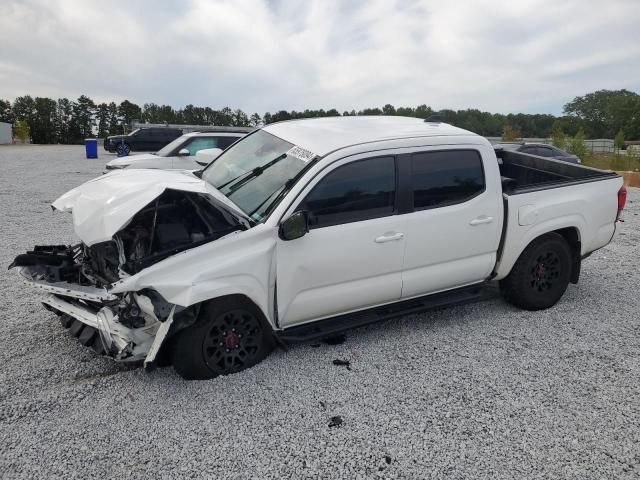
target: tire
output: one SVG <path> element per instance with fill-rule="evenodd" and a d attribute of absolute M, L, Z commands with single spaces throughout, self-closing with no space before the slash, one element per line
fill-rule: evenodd
<path fill-rule="evenodd" d="M 128 156 L 131 150 L 130 145 L 127 143 L 121 144 L 123 143 L 118 143 L 116 149 L 117 155 L 120 157 L 124 156 Z"/>
<path fill-rule="evenodd" d="M 244 297 L 235 296 L 209 302 L 202 308 L 198 321 L 192 326 L 178 333 L 176 337 L 172 354 L 172 363 L 178 374 L 187 380 L 207 379 L 239 372 L 260 362 L 272 351 L 275 345 L 272 329 L 258 308 Z"/>
<path fill-rule="evenodd" d="M 548 308 L 556 304 L 564 294 L 570 281 L 572 262 L 572 252 L 567 242 L 560 234 L 550 233 L 535 240 L 525 248 L 507 277 L 500 282 L 501 291 L 508 302 L 520 308 L 534 311 Z"/>

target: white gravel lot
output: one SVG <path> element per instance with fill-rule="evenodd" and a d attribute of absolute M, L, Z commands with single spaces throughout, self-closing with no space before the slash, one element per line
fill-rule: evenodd
<path fill-rule="evenodd" d="M 640 245 L 640 190 L 631 189 L 620 237 L 584 262 L 580 284 L 571 286 L 558 306 L 543 312 L 522 312 L 495 298 L 480 303 L 396 319 L 348 333 L 341 345 L 300 345 L 275 353 L 260 365 L 239 374 L 200 382 L 185 382 L 169 367 L 147 373 L 101 358 L 79 344 L 39 302 L 38 297 L 5 268 L 13 258 L 35 244 L 73 242 L 70 216 L 52 212 L 48 204 L 65 191 L 100 174 L 109 156 L 100 149 L 100 160 L 86 160 L 81 146 L 0 146 L 0 239 L 0 289 L 4 316 L 0 322 L 0 478 L 9 478 L 410 478 L 568 478 L 583 479 L 640 478 Z M 334 359 L 350 360 L 350 369 L 332 364 Z M 341 416 L 342 426 L 328 427 L 333 416 Z"/>

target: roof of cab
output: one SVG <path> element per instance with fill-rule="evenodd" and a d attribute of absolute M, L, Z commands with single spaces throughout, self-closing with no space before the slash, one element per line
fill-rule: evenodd
<path fill-rule="evenodd" d="M 443 123 L 427 122 L 419 118 L 394 116 L 347 116 L 345 117 L 330 117 L 285 121 L 268 125 L 263 129 L 280 138 L 321 156 L 336 150 L 358 144 L 403 138 L 446 136 L 478 136 L 474 133 Z"/>

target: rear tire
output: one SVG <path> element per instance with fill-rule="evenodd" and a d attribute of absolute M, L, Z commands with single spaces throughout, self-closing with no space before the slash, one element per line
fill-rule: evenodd
<path fill-rule="evenodd" d="M 508 302 L 518 307 L 528 310 L 539 310 L 548 308 L 556 304 L 564 294 L 570 281 L 572 261 L 572 252 L 566 240 L 560 234 L 550 233 L 535 240 L 525 248 L 507 277 L 500 282 L 501 291 Z"/>
<path fill-rule="evenodd" d="M 272 330 L 259 308 L 242 296 L 235 296 L 212 301 L 203 306 L 197 323 L 178 333 L 176 337 L 172 354 L 172 362 L 175 369 L 182 377 L 189 380 L 200 379 L 207 379 L 239 372 L 261 362 L 273 349 L 275 344 Z"/>

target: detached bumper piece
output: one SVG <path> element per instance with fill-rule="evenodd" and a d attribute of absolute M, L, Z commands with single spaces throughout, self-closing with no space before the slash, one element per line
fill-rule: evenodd
<path fill-rule="evenodd" d="M 43 303 L 46 309 L 57 314 L 63 327 L 85 346 L 90 347 L 98 354 L 110 357 L 118 361 L 133 362 L 144 360 L 146 367 L 153 368 L 164 340 L 178 329 L 196 321 L 190 309 L 178 308 L 181 320 L 177 326 L 173 323 L 176 306 L 165 301 L 159 293 L 149 289 L 119 294 L 110 293 L 110 283 L 102 278 L 106 269 L 104 256 L 99 256 L 95 259 L 87 258 L 89 249 L 82 246 L 53 245 L 49 246 L 38 246 L 24 254 L 18 255 L 9 267 L 17 269 L 24 282 L 46 294 Z"/>
<path fill-rule="evenodd" d="M 96 353 L 111 357 L 118 361 L 133 362 L 146 359 L 156 340 L 163 341 L 155 335 L 162 323 L 155 317 L 151 318 L 148 311 L 149 306 L 153 307 L 150 301 L 145 302 L 146 297 L 134 294 L 129 300 L 131 304 L 124 304 L 124 300 L 117 306 L 102 306 L 80 300 L 76 298 L 50 294 L 43 301 L 44 308 L 59 315 L 62 326 L 68 329 L 71 335 L 76 338 L 84 345 L 93 349 Z M 131 324 L 130 312 L 136 309 L 140 322 L 135 325 Z M 137 305 L 144 304 L 144 311 Z"/>
<path fill-rule="evenodd" d="M 43 305 L 47 310 L 59 315 L 61 325 L 74 337 L 84 346 L 92 348 L 97 355 L 105 355 L 106 353 L 101 339 L 97 329 L 80 321 L 69 315 L 61 312 L 52 307 L 44 300 Z"/>

